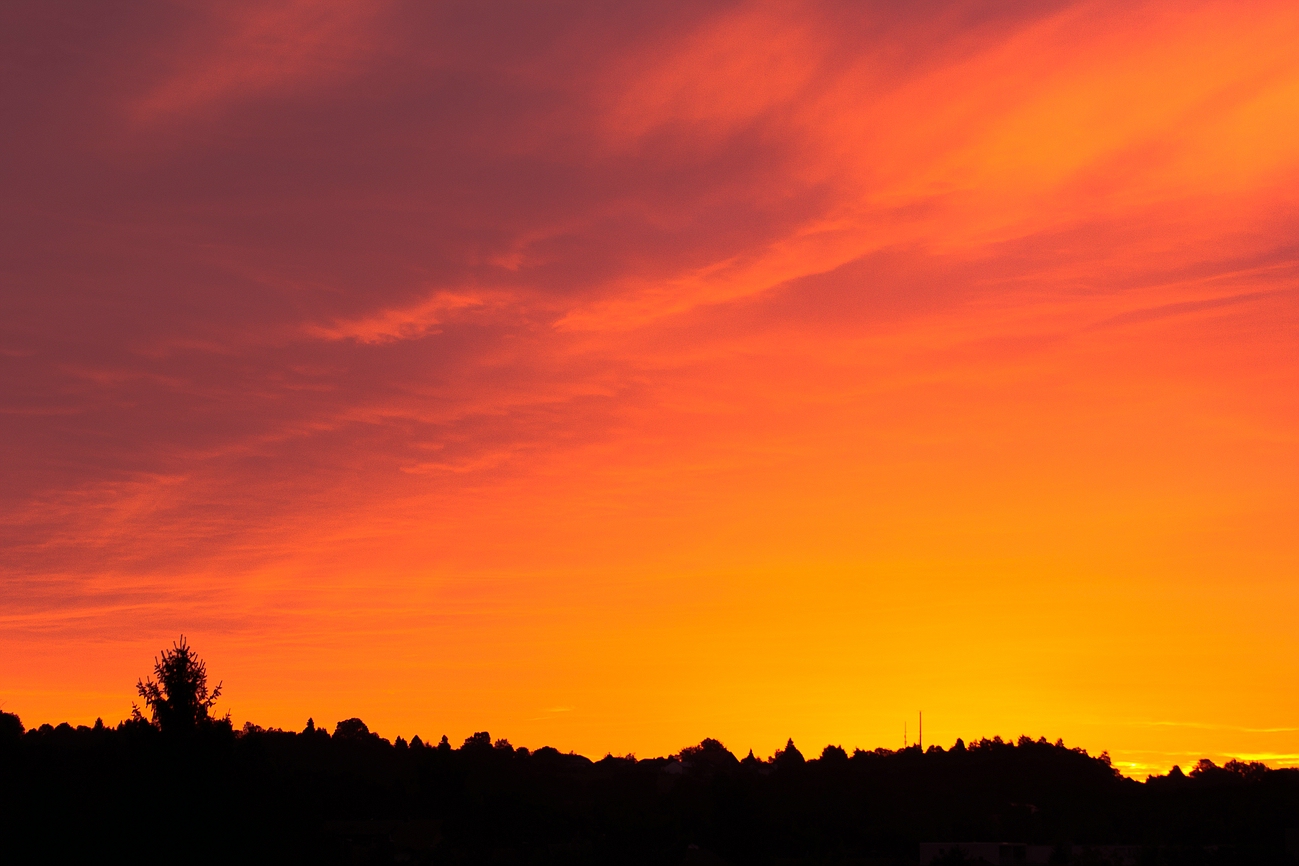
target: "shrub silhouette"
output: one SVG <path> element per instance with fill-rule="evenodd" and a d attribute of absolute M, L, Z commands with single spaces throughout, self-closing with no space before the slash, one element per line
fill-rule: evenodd
<path fill-rule="evenodd" d="M 209 694 L 205 666 L 182 635 L 170 650 L 164 650 L 155 660 L 154 674 L 158 679 L 149 678 L 137 681 L 137 691 L 150 711 L 152 724 L 168 733 L 185 733 L 210 725 L 213 721 L 211 711 L 222 691 L 220 682 Z M 133 705 L 134 716 L 137 721 L 144 721 L 139 709 Z"/>

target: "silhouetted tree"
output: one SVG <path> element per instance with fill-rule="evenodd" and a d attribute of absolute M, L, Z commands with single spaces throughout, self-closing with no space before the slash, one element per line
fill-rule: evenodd
<path fill-rule="evenodd" d="M 476 732 L 466 739 L 462 745 L 462 749 L 468 749 L 472 750 L 477 749 L 490 749 L 492 745 L 492 741 L 489 733 L 485 731 L 481 732 Z"/>
<path fill-rule="evenodd" d="M 151 678 L 138 681 L 137 690 L 151 713 L 153 724 L 166 732 L 188 732 L 212 724 L 211 710 L 221 694 L 221 682 L 209 693 L 205 666 L 182 635 L 170 650 L 165 650 L 155 660 L 155 680 Z M 139 708 L 132 706 L 136 720 L 144 720 Z"/>
<path fill-rule="evenodd" d="M 359 741 L 369 739 L 372 735 L 365 723 L 360 718 L 352 718 L 337 722 L 333 736 L 338 739 Z"/>
<path fill-rule="evenodd" d="M 823 748 L 820 760 L 829 763 L 845 762 L 848 756 L 846 752 L 841 746 L 835 745 L 828 745 Z"/>
<path fill-rule="evenodd" d="M 18 740 L 24 732 L 24 727 L 18 715 L 0 711 L 0 741 L 7 740 Z"/>
<path fill-rule="evenodd" d="M 779 767 L 787 767 L 800 766 L 805 763 L 805 759 L 801 752 L 796 748 L 792 739 L 788 739 L 786 747 L 782 750 L 778 750 L 773 757 L 773 763 Z"/>
<path fill-rule="evenodd" d="M 684 764 L 715 769 L 730 769 L 739 764 L 738 760 L 724 745 L 721 741 L 713 738 L 706 738 L 697 746 L 687 747 L 680 752 L 679 759 Z"/>

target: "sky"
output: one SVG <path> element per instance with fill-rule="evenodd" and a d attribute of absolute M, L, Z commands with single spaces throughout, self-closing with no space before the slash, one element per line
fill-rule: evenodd
<path fill-rule="evenodd" d="M 463 739 L 472 731 L 589 754 L 669 754 L 709 736 L 763 757 L 783 745 L 899 748 L 923 715 L 925 744 L 1026 734 L 1102 752 L 1134 777 L 1211 756 L 1299 766 L 1299 6 L 1285 2 L 554 2 L 30 2 L 0 8 L 0 667 L 0 707 L 32 724 L 124 719 L 155 655 L 183 632 L 205 660 L 233 720 L 294 729 L 359 716 L 383 736 Z"/>

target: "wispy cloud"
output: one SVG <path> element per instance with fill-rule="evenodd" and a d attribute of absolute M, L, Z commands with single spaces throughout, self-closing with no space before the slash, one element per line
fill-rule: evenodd
<path fill-rule="evenodd" d="M 281 98 L 331 84 L 358 71 L 382 37 L 372 26 L 389 4 L 383 1 L 362 4 L 341 0 L 322 2 L 282 1 L 256 4 L 229 3 L 210 9 L 174 38 L 168 73 L 130 106 L 134 118 L 149 123 L 185 116 L 208 116 L 244 99 L 272 96 Z"/>
<path fill-rule="evenodd" d="M 349 339 L 368 344 L 379 344 L 402 340 L 416 340 L 437 332 L 438 326 L 457 314 L 487 309 L 501 304 L 501 299 L 483 293 L 438 291 L 425 300 L 409 307 L 386 309 L 357 319 L 336 321 L 328 325 L 309 325 L 306 330 L 311 336 L 332 340 Z"/>

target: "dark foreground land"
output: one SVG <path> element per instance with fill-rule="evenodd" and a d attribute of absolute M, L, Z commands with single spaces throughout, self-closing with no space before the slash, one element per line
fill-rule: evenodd
<path fill-rule="evenodd" d="M 1234 762 L 1137 782 L 1115 774 L 1107 760 L 1042 740 L 984 741 L 964 747 L 845 753 L 833 746 L 811 761 L 790 746 L 770 761 L 737 758 L 713 740 L 669 758 L 592 760 L 546 748 L 532 752 L 477 734 L 459 748 L 381 740 L 352 719 L 334 732 L 233 731 L 223 723 L 177 736 L 137 720 L 114 728 L 58 726 L 23 732 L 16 716 L 0 717 L 0 860 L 7 862 L 133 862 L 780 864 L 917 863 L 922 841 L 1008 841 L 1050 845 L 1053 862 L 1102 862 L 1105 857 L 1133 862 L 1264 864 L 1296 863 L 1286 848 L 1287 829 L 1299 825 L 1299 772 Z M 1142 845 L 1117 853 L 1106 844 Z"/>

